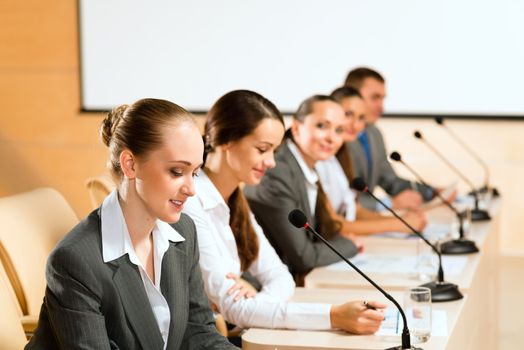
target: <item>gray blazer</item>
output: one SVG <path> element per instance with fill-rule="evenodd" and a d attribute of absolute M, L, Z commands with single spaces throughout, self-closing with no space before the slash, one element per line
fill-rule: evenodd
<path fill-rule="evenodd" d="M 255 216 L 269 240 L 281 258 L 288 266 L 292 273 L 308 273 L 312 268 L 328 265 L 341 259 L 321 242 L 317 242 L 302 229 L 297 229 L 288 222 L 288 215 L 291 210 L 297 208 L 303 211 L 308 218 L 310 224 L 314 227 L 315 219 L 311 214 L 305 183 L 306 179 L 293 155 L 284 142 L 279 148 L 276 154 L 276 167 L 267 171 L 260 184 L 256 186 L 245 186 L 244 193 Z M 343 254 L 348 257 L 355 256 L 357 249 L 352 241 L 338 235 L 330 241 Z"/>
<path fill-rule="evenodd" d="M 131 263 L 127 254 L 109 263 L 104 263 L 102 256 L 101 223 L 99 212 L 94 211 L 71 231 L 57 246 L 49 257 L 46 271 L 47 287 L 37 330 L 26 349 L 159 349 L 163 349 L 163 341 L 154 315 L 148 300 L 138 268 Z M 171 243 L 163 258 L 161 278 L 161 290 L 170 308 L 171 320 L 167 349 L 235 349 L 233 345 L 217 333 L 212 315 L 204 289 L 198 262 L 199 256 L 194 223 L 189 217 L 183 214 L 180 221 L 172 226 L 186 239 L 182 242 Z"/>
<path fill-rule="evenodd" d="M 411 188 L 411 182 L 398 176 L 392 167 L 388 159 L 382 134 L 376 126 L 372 125 L 367 125 L 366 130 L 368 137 L 370 150 L 372 158 L 372 169 L 369 171 L 363 147 L 358 140 L 345 144 L 349 149 L 352 159 L 354 177 L 362 177 L 365 181 L 371 193 L 377 185 L 390 195 L 393 196 L 407 189 Z M 416 188 L 421 194 L 424 200 L 427 201 L 433 198 L 433 188 L 416 183 Z M 374 210 L 377 206 L 376 202 L 368 195 L 360 195 L 359 198 L 361 204 L 365 207 Z"/>

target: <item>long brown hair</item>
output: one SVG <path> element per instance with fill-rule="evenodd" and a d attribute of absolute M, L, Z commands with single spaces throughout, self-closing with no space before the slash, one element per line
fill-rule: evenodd
<path fill-rule="evenodd" d="M 351 156 L 348 148 L 346 144 L 343 144 L 341 148 L 336 152 L 336 157 L 342 167 L 348 182 L 352 182 L 354 175 Z M 346 86 L 335 89 L 330 96 L 340 103 L 346 98 L 358 98 L 362 99 L 361 94 L 355 88 Z"/>
<path fill-rule="evenodd" d="M 264 118 L 271 118 L 277 120 L 284 125 L 283 117 L 274 104 L 256 92 L 245 90 L 236 90 L 228 93 L 217 100 L 209 112 L 206 120 L 204 137 L 205 145 L 205 157 L 214 151 L 216 147 L 232 141 L 237 141 L 251 134 Z M 236 189 L 227 201 L 230 211 L 230 226 L 234 235 L 242 271 L 246 271 L 258 255 L 259 247 L 259 242 L 251 222 L 249 206 L 240 188 Z"/>
<path fill-rule="evenodd" d="M 316 228 L 326 239 L 330 239 L 339 233 L 342 226 L 342 223 L 336 218 L 335 213 L 330 202 L 319 181 L 317 185 L 317 198 L 315 210 Z M 302 102 L 293 116 L 293 118 L 299 122 L 303 122 L 307 116 L 312 113 L 316 103 L 326 101 L 331 101 L 335 103 L 338 103 L 333 97 L 325 95 L 313 95 Z M 286 137 L 295 142 L 289 128 L 286 132 Z"/>

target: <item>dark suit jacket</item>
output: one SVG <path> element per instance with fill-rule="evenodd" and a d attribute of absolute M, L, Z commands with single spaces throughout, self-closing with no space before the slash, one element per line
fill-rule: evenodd
<path fill-rule="evenodd" d="M 411 182 L 398 176 L 392 167 L 388 159 L 382 134 L 378 128 L 373 125 L 367 125 L 366 130 L 368 137 L 370 150 L 372 158 L 372 169 L 369 171 L 363 147 L 358 140 L 345 144 L 349 149 L 352 159 L 353 169 L 355 177 L 362 177 L 365 181 L 371 193 L 376 186 L 383 188 L 385 192 L 392 196 L 411 188 Z M 427 201 L 433 198 L 433 188 L 416 183 L 416 188 L 421 194 L 424 200 Z M 371 209 L 375 209 L 377 205 L 375 201 L 369 196 L 360 194 L 359 199 L 361 204 L 365 207 Z"/>
<path fill-rule="evenodd" d="M 47 287 L 37 330 L 26 349 L 156 349 L 163 350 L 163 341 L 143 284 L 138 268 L 131 263 L 127 254 L 111 262 L 104 263 L 102 256 L 101 223 L 99 212 L 94 211 L 71 231 L 56 247 L 49 257 L 46 271 Z M 198 263 L 199 255 L 194 224 L 191 219 L 183 214 L 180 221 L 172 226 L 186 239 L 182 242 L 171 243 L 163 258 L 161 277 L 161 290 L 170 308 L 171 319 L 167 349 L 230 349 L 235 348 L 223 337 L 218 334 L 214 325 L 214 320 L 204 290 Z"/>
<path fill-rule="evenodd" d="M 321 242 L 316 241 L 302 230 L 295 228 L 288 220 L 288 215 L 291 210 L 297 208 L 303 211 L 308 218 L 310 224 L 314 227 L 315 219 L 311 214 L 305 182 L 305 177 L 292 153 L 284 142 L 279 148 L 276 154 L 276 167 L 267 171 L 260 184 L 256 186 L 245 186 L 244 193 L 257 220 L 263 229 L 268 239 L 282 259 L 288 266 L 292 273 L 308 273 L 312 268 L 328 265 L 341 259 Z M 353 257 L 356 253 L 356 247 L 352 241 L 337 235 L 330 242 L 347 257 Z"/>

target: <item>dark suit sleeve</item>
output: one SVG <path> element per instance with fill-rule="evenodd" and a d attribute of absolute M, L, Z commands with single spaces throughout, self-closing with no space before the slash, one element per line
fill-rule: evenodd
<path fill-rule="evenodd" d="M 373 136 L 377 149 L 373 151 L 373 156 L 378 157 L 379 167 L 376 171 L 379 171 L 378 178 L 378 185 L 386 191 L 390 196 L 394 196 L 407 189 L 411 189 L 411 182 L 398 176 L 388 160 L 388 156 L 386 152 L 386 149 L 382 134 L 377 128 L 374 128 L 370 131 Z M 433 188 L 416 183 L 416 188 L 419 193 L 420 192 L 424 200 L 427 201 L 433 198 Z"/>
<path fill-rule="evenodd" d="M 181 349 L 239 349 L 233 345 L 224 337 L 219 334 L 216 329 L 214 320 L 204 288 L 203 282 L 199 265 L 199 253 L 195 226 L 192 220 L 188 220 L 191 226 L 191 233 L 186 235 L 186 240 L 192 240 L 192 251 L 187 254 L 192 257 L 189 275 L 189 317 Z"/>
<path fill-rule="evenodd" d="M 366 174 L 366 162 L 364 152 L 361 145 L 359 141 L 354 141 L 346 144 L 351 155 L 352 163 L 353 176 L 355 178 L 359 177 L 365 180 L 367 184 L 371 191 L 373 191 L 376 183 L 370 181 L 371 176 L 367 177 Z M 377 210 L 377 205 L 375 200 L 371 196 L 359 194 L 357 199 L 362 206 L 368 209 L 373 210 Z"/>
<path fill-rule="evenodd" d="M 283 165 L 281 164 L 267 172 L 261 183 L 257 186 L 253 187 L 246 186 L 244 191 L 258 222 L 262 227 L 271 244 L 275 246 L 277 252 L 293 273 L 305 273 L 316 267 L 328 265 L 341 259 L 321 242 L 314 242 L 303 229 L 297 229 L 288 222 L 288 215 L 291 210 L 298 208 L 305 210 L 300 206 L 301 199 L 297 197 L 297 189 L 293 187 L 293 174 Z M 330 241 L 345 256 L 350 257 L 356 255 L 356 248 L 353 242 L 341 236 L 337 236 Z"/>
<path fill-rule="evenodd" d="M 111 347 L 105 324 L 104 317 L 100 311 L 100 301 L 96 291 L 91 288 L 97 285 L 95 276 L 87 263 L 83 261 L 83 256 L 65 248 L 54 252 L 48 261 L 46 275 L 48 283 L 39 323 L 41 323 L 34 336 L 37 341 L 29 343 L 26 349 L 33 349 L 46 348 L 52 339 L 56 344 L 52 348 L 67 349 L 110 349 Z"/>

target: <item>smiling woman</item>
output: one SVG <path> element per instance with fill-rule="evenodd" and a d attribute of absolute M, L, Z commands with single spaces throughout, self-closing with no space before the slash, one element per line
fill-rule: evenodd
<path fill-rule="evenodd" d="M 227 321 L 240 327 L 320 329 L 340 328 L 349 332 L 367 334 L 377 331 L 383 316 L 380 311 L 369 312 L 360 302 L 350 302 L 340 305 L 298 303 L 288 302 L 293 293 L 295 285 L 287 266 L 283 264 L 251 212 L 240 187 L 242 181 L 247 187 L 259 184 L 276 165 L 274 155 L 284 136 L 284 124 L 281 114 L 271 102 L 254 91 L 236 90 L 226 94 L 214 104 L 208 116 L 205 129 L 206 149 L 207 158 L 204 170 L 196 181 L 197 195 L 188 201 L 185 210 L 195 221 L 201 254 L 200 263 L 206 291 L 210 299 Z M 342 111 L 335 102 L 330 101 L 335 108 L 335 114 Z M 256 290 L 250 282 L 260 283 L 260 290 Z M 379 309 L 384 305 L 373 303 Z M 326 127 L 332 120 L 327 118 Z"/>
<path fill-rule="evenodd" d="M 351 239 L 339 233 L 340 223 L 332 219 L 330 203 L 321 189 L 315 169 L 316 163 L 333 156 L 343 143 L 346 122 L 343 109 L 337 101 L 331 97 L 322 95 L 315 95 L 303 101 L 294 115 L 291 127 L 286 133 L 286 138 L 276 154 L 276 168 L 269 170 L 258 186 L 246 186 L 245 193 L 251 207 L 257 219 L 270 241 L 289 268 L 298 278 L 314 268 L 335 262 L 339 259 L 321 242 L 315 241 L 290 224 L 287 217 L 290 211 L 297 208 L 306 213 L 309 221 L 346 256 L 350 257 L 356 254 L 357 248 Z"/>
<path fill-rule="evenodd" d="M 123 105 L 112 111 L 104 121 L 101 130 L 102 139 L 110 149 L 109 166 L 118 188 L 106 198 L 100 208 L 94 211 L 78 225 L 56 246 L 47 263 L 47 288 L 38 327 L 27 349 L 83 348 L 90 349 L 186 349 L 207 348 L 226 349 L 235 348 L 215 331 L 214 320 L 205 295 L 198 263 L 198 250 L 194 225 L 189 217 L 181 213 L 186 200 L 194 194 L 193 178 L 202 165 L 203 144 L 197 127 L 190 114 L 177 105 L 165 100 L 142 99 L 129 106 Z"/>

